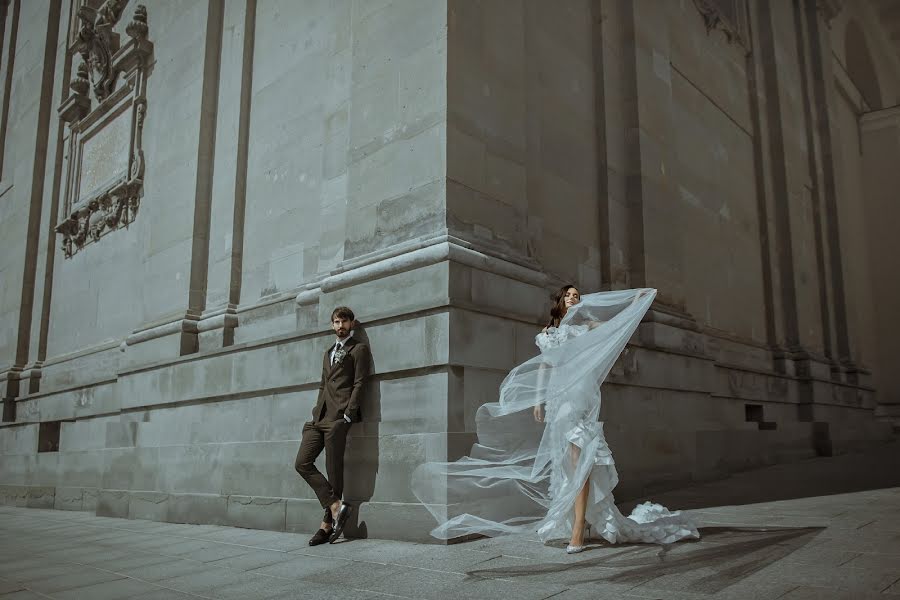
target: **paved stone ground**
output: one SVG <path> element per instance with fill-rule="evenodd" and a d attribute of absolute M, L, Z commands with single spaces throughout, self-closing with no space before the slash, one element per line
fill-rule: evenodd
<path fill-rule="evenodd" d="M 813 600 L 854 599 L 900 600 L 900 443 L 890 443 L 869 452 L 766 468 L 654 498 L 674 506 L 691 508 L 702 525 L 703 539 L 666 548 L 642 545 L 611 546 L 597 542 L 581 555 L 566 556 L 560 547 L 546 546 L 525 537 L 486 539 L 448 546 L 415 544 L 378 540 L 350 540 L 314 548 L 307 547 L 307 536 L 206 525 L 199 526 L 97 517 L 87 513 L 0 507 L 0 600 L 21 600 L 42 598 L 98 600 L 133 598 L 139 600 L 341 598 L 484 598 L 577 600 L 582 599 L 754 599 Z"/>

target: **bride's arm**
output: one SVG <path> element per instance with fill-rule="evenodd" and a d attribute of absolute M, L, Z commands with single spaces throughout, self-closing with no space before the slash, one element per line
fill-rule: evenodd
<path fill-rule="evenodd" d="M 545 415 L 544 407 L 542 402 L 538 402 L 533 409 L 534 418 L 536 422 L 543 422 Z M 538 367 L 537 382 L 537 389 L 543 389 L 546 375 L 546 370 L 545 366 L 542 362 Z M 544 327 L 541 333 L 546 334 L 549 327 Z"/>

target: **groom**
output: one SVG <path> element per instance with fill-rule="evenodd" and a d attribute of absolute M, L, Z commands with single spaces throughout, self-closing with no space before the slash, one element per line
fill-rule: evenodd
<path fill-rule="evenodd" d="M 313 490 L 325 512 L 320 528 L 309 541 L 310 546 L 336 541 L 340 536 L 350 515 L 351 507 L 342 502 L 344 457 L 347 433 L 352 423 L 361 421 L 360 402 L 364 385 L 372 370 L 369 346 L 353 338 L 354 313 L 348 307 L 338 307 L 332 312 L 331 325 L 338 339 L 325 352 L 317 402 L 313 410 L 312 420 L 304 423 L 301 442 L 294 467 Z M 327 479 L 315 466 L 314 461 L 325 449 Z"/>

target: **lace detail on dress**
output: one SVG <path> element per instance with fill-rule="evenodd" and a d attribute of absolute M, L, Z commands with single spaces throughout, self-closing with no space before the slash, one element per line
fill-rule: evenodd
<path fill-rule="evenodd" d="M 545 331 L 536 335 L 535 342 L 542 353 L 554 348 L 558 347 L 568 340 L 589 331 L 589 327 L 585 325 L 570 325 L 564 324 L 559 327 L 550 327 Z"/>

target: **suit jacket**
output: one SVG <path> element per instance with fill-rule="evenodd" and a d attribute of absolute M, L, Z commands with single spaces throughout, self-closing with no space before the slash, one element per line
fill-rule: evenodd
<path fill-rule="evenodd" d="M 330 346 L 323 357 L 323 369 L 317 402 L 313 410 L 313 418 L 314 422 L 343 420 L 345 414 L 354 422 L 361 421 L 360 404 L 364 386 L 371 373 L 371 355 L 367 345 L 351 337 L 344 345 L 346 353 L 342 359 L 331 366 L 330 354 L 335 345 Z"/>

